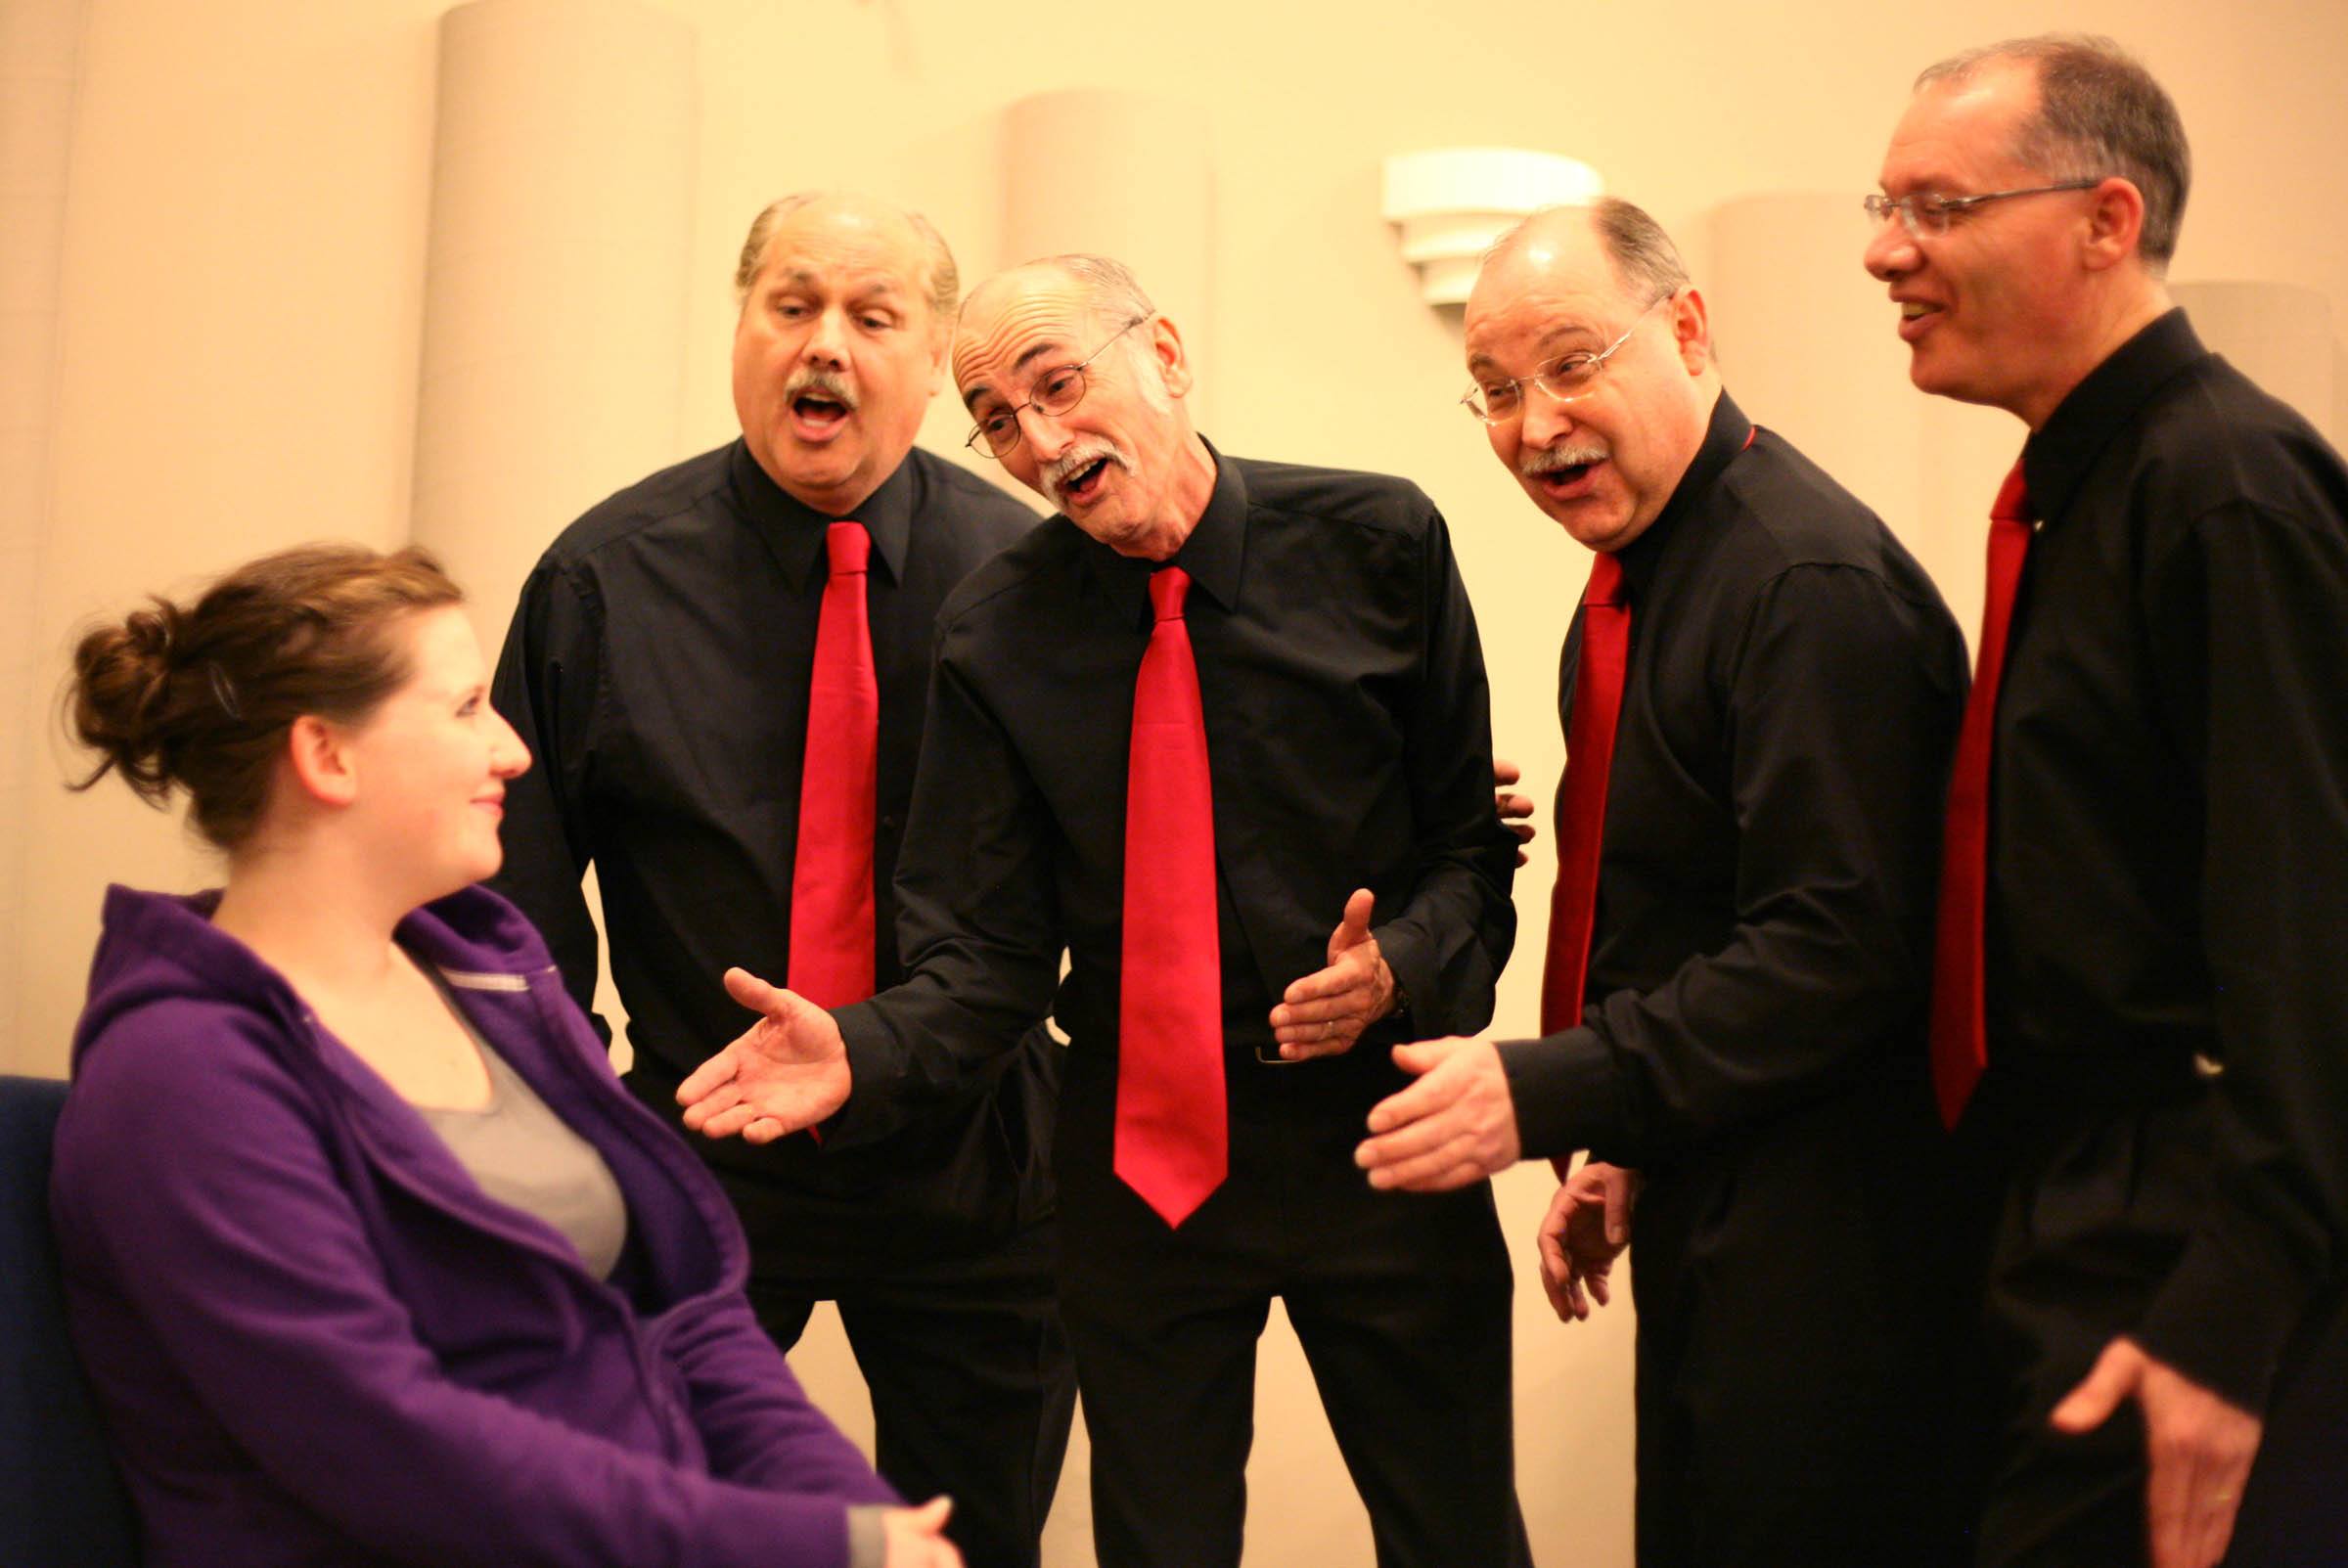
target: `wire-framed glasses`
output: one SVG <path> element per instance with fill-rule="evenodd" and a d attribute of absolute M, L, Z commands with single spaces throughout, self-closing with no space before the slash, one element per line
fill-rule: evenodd
<path fill-rule="evenodd" d="M 1474 383 L 1460 400 L 1470 415 L 1487 425 L 1501 425 L 1521 414 L 1524 386 L 1535 385 L 1554 400 L 1564 404 L 1586 396 L 1593 390 L 1607 360 L 1622 347 L 1643 321 L 1658 307 L 1676 297 L 1676 290 L 1651 301 L 1621 335 L 1601 351 L 1576 350 L 1561 354 L 1536 368 L 1532 375 L 1522 378 L 1502 378 Z"/>
<path fill-rule="evenodd" d="M 996 458 L 1004 458 L 1016 449 L 1022 438 L 1019 415 L 1030 407 L 1051 418 L 1066 414 L 1080 403 L 1086 392 L 1085 369 L 1119 338 L 1151 317 L 1137 314 L 1078 364 L 1050 369 L 1039 378 L 1027 402 L 996 409 L 980 417 L 965 442 L 975 451 L 982 443 Z"/>
<path fill-rule="evenodd" d="M 1931 191 L 1895 199 L 1881 194 L 1867 195 L 1862 204 L 1872 224 L 1879 226 L 1896 212 L 1911 237 L 1944 235 L 1956 218 L 1964 211 L 1984 203 L 2031 195 L 2088 190 L 2100 184 L 2102 176 L 1964 196 L 1951 196 Z"/>

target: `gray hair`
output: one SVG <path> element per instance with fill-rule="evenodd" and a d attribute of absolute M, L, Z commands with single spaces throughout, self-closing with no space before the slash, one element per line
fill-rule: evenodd
<path fill-rule="evenodd" d="M 1985 66 L 2026 61 L 2035 67 L 2041 98 L 2037 112 L 2020 126 L 2012 153 L 2026 164 L 2055 179 L 2117 177 L 2128 179 L 2142 195 L 2145 210 L 2138 247 L 2146 267 L 2156 276 L 2164 273 L 2177 245 L 2190 181 L 2190 150 L 2173 100 L 2145 67 L 2108 37 L 2079 34 L 2045 34 L 1969 49 L 1925 68 L 1916 79 L 1916 89 L 1967 82 Z"/>
<path fill-rule="evenodd" d="M 959 303 L 960 286 L 958 267 L 942 235 L 922 213 L 909 208 L 896 208 L 926 246 L 927 261 L 924 291 L 934 322 L 941 328 L 953 320 Z M 775 233 L 785 219 L 832 193 L 805 191 L 790 194 L 768 204 L 753 220 L 739 255 L 734 281 L 738 301 L 745 297 L 763 263 Z"/>
<path fill-rule="evenodd" d="M 1688 285 L 1691 279 L 1673 241 L 1651 215 L 1628 200 L 1604 196 L 1586 206 L 1556 205 L 1537 209 L 1504 231 L 1485 253 L 1486 263 L 1513 249 L 1525 240 L 1534 227 L 1564 212 L 1585 212 L 1624 291 L 1645 296 L 1644 303 L 1666 297 Z"/>
<path fill-rule="evenodd" d="M 1039 258 L 1027 265 L 1052 267 L 1077 283 L 1084 306 L 1106 328 L 1121 329 L 1138 318 L 1149 319 L 1158 312 L 1129 267 L 1110 257 L 1087 253 L 1065 253 Z"/>

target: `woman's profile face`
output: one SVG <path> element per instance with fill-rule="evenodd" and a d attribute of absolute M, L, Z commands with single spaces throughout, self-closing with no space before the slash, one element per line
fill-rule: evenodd
<path fill-rule="evenodd" d="M 488 703 L 486 667 L 471 621 L 459 605 L 443 605 L 404 616 L 396 629 L 410 671 L 408 680 L 385 698 L 350 737 L 359 786 L 352 802 L 370 838 L 380 843 L 387 872 L 418 882 L 420 904 L 492 875 L 503 861 L 499 833 L 506 781 L 526 772 L 531 758 L 519 737 Z"/>

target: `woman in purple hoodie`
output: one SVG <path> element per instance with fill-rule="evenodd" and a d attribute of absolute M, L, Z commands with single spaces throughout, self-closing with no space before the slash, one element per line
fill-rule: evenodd
<path fill-rule="evenodd" d="M 798 1387 L 743 1296 L 747 1254 L 732 1212 L 693 1152 L 620 1088 L 533 928 L 479 882 L 500 866 L 500 797 L 529 755 L 487 702 L 482 656 L 454 586 L 424 553 L 311 546 L 253 561 L 185 607 L 161 601 L 83 638 L 71 690 L 73 728 L 112 769 L 154 803 L 186 789 L 195 827 L 228 857 L 225 888 L 187 899 L 110 888 L 51 1191 L 74 1335 L 139 1507 L 154 1567 L 402 1564 L 642 1568 L 953 1568 L 942 1501 L 906 1509 Z"/>

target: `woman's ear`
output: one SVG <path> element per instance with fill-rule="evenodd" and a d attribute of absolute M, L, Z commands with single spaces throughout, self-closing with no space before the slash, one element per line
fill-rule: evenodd
<path fill-rule="evenodd" d="M 294 784 L 307 797 L 329 806 L 347 806 L 355 798 L 358 783 L 356 759 L 349 744 L 347 731 L 316 715 L 302 715 L 288 729 L 286 761 Z"/>

